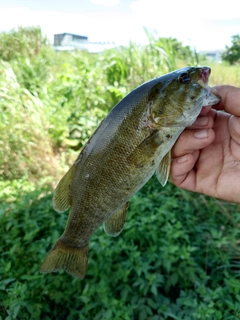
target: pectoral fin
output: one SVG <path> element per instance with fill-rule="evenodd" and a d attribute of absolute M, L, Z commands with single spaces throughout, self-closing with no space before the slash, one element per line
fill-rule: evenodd
<path fill-rule="evenodd" d="M 53 206 L 55 210 L 59 212 L 63 212 L 67 210 L 71 204 L 72 199 L 71 194 L 70 188 L 69 188 L 71 184 L 73 175 L 75 170 L 75 165 L 73 165 L 63 177 L 58 184 L 55 190 L 53 200 Z"/>
<path fill-rule="evenodd" d="M 156 175 L 158 179 L 162 186 L 165 186 L 167 182 L 169 175 L 170 171 L 171 159 L 171 149 L 164 157 L 160 163 L 159 167 L 156 171 Z"/>
<path fill-rule="evenodd" d="M 114 212 L 108 220 L 104 222 L 104 229 L 107 235 L 115 237 L 119 235 L 120 234 L 122 230 L 126 219 L 126 215 L 128 207 L 128 202 L 124 204 L 118 211 Z"/>

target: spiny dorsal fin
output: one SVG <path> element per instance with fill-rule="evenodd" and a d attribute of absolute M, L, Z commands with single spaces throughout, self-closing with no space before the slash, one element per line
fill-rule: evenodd
<path fill-rule="evenodd" d="M 162 186 L 165 186 L 167 182 L 169 175 L 170 171 L 171 159 L 171 149 L 164 157 L 160 163 L 159 167 L 156 171 L 156 175 L 158 179 Z"/>
<path fill-rule="evenodd" d="M 75 170 L 75 165 L 73 165 L 63 177 L 58 184 L 55 190 L 53 200 L 53 206 L 55 210 L 59 212 L 63 212 L 67 210 L 71 204 L 71 195 L 70 188 L 69 188 L 71 184 L 73 175 Z"/>
<path fill-rule="evenodd" d="M 117 211 L 112 214 L 108 220 L 104 222 L 104 229 L 107 235 L 115 237 L 119 235 L 120 234 L 122 230 L 126 219 L 126 215 L 128 207 L 128 202 L 127 202 Z"/>

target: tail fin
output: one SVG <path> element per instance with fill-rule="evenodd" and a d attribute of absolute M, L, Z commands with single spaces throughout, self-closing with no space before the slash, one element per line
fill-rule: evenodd
<path fill-rule="evenodd" d="M 61 269 L 63 269 L 71 275 L 80 278 L 84 278 L 86 272 L 88 260 L 88 246 L 81 248 L 76 248 L 68 246 L 60 241 L 59 239 L 48 254 L 41 266 L 40 271 L 42 273 L 46 273 L 55 272 Z"/>

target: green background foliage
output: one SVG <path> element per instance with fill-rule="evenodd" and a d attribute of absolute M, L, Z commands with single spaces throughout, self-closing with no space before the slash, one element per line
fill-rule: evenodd
<path fill-rule="evenodd" d="M 230 47 L 226 46 L 226 49 L 222 55 L 223 60 L 229 63 L 231 64 L 229 65 L 238 64 L 239 64 L 240 60 L 240 34 L 238 34 L 233 36 L 232 37 L 232 44 Z"/>
<path fill-rule="evenodd" d="M 89 264 L 85 280 L 76 279 L 63 272 L 43 275 L 39 273 L 39 267 L 47 252 L 62 233 L 66 224 L 68 213 L 56 213 L 52 207 L 52 197 L 53 187 L 75 158 L 95 128 L 113 106 L 134 88 L 143 82 L 182 66 L 198 63 L 199 56 L 175 39 L 160 38 L 156 35 L 148 32 L 149 44 L 143 47 L 132 43 L 127 47 L 122 47 L 94 55 L 82 51 L 68 52 L 56 52 L 50 47 L 38 28 L 21 28 L 17 31 L 0 34 L 0 173 L 0 232 L 1 241 L 0 254 L 0 319 L 92 319 L 140 319 L 158 320 L 167 319 L 240 319 L 239 242 L 240 209 L 238 205 L 230 204 L 178 189 L 169 183 L 165 188 L 161 187 L 156 178 L 152 178 L 131 200 L 125 228 L 117 238 L 108 237 L 100 226 L 90 241 Z M 239 70 L 233 66 L 212 64 L 212 84 L 228 83 L 239 86 Z M 206 64 L 206 60 L 199 63 Z"/>

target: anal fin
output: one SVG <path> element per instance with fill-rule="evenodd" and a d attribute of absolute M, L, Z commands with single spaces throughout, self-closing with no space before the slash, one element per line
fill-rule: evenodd
<path fill-rule="evenodd" d="M 159 167 L 156 171 L 156 174 L 157 178 L 163 187 L 164 186 L 165 186 L 167 182 L 169 176 L 171 163 L 171 149 L 164 157 L 160 163 Z"/>
<path fill-rule="evenodd" d="M 118 236 L 121 232 L 123 228 L 126 218 L 127 211 L 128 207 L 128 202 L 127 202 L 117 211 L 112 214 L 108 220 L 104 222 L 104 229 L 107 235 L 114 237 Z"/>

